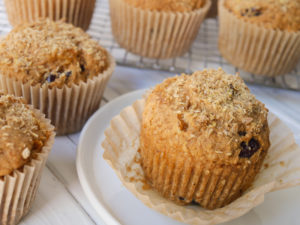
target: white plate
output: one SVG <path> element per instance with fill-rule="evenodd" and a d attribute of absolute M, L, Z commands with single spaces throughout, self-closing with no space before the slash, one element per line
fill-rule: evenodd
<path fill-rule="evenodd" d="M 102 157 L 103 151 L 101 144 L 104 138 L 104 131 L 108 126 L 110 121 L 115 115 L 119 114 L 122 109 L 141 97 L 145 90 L 140 90 L 122 96 L 112 101 L 97 111 L 87 123 L 82 131 L 77 152 L 77 169 L 80 182 L 88 199 L 99 215 L 107 225 L 121 224 L 128 225 L 156 225 L 160 224 L 167 225 L 182 224 L 163 215 L 149 208 L 142 203 L 130 192 L 124 187 L 114 172 Z M 257 207 L 247 214 L 235 220 L 225 223 L 228 225 L 300 225 L 300 187 L 289 189 L 268 194 L 263 204 Z"/>

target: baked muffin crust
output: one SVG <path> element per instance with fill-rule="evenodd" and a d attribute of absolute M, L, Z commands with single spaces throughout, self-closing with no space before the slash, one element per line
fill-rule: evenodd
<path fill-rule="evenodd" d="M 143 117 L 143 127 L 151 127 L 146 131 L 157 140 L 156 145 L 162 148 L 166 141 L 170 147 L 170 154 L 187 154 L 198 159 L 205 158 L 214 161 L 218 164 L 230 164 L 247 163 L 248 160 L 256 160 L 255 157 L 241 157 L 238 155 L 243 154 L 241 146 L 243 142 L 247 143 L 252 139 L 257 140 L 263 149 L 267 149 L 268 141 L 264 140 L 259 136 L 267 131 L 267 117 L 268 111 L 263 104 L 256 99 L 250 92 L 248 88 L 240 77 L 232 75 L 228 75 L 221 70 L 205 70 L 202 72 L 196 72 L 192 75 L 183 74 L 166 80 L 161 84 L 157 85 L 148 97 Z M 178 142 L 174 143 L 172 137 L 176 137 Z M 175 146 L 182 146 L 179 148 Z"/>
<path fill-rule="evenodd" d="M 146 0 L 124 0 L 128 3 L 138 8 L 150 10 L 178 12 L 189 12 L 200 8 L 204 5 L 206 1 L 204 0 L 154 0 L 150 1 Z"/>
<path fill-rule="evenodd" d="M 190 75 L 183 74 L 166 80 L 154 88 L 148 96 L 143 113 L 140 141 L 140 150 L 143 170 L 147 179 L 153 187 L 166 197 L 181 204 L 186 204 L 192 202 L 198 202 L 203 208 L 214 209 L 226 205 L 241 195 L 251 184 L 259 170 L 269 147 L 269 131 L 267 119 L 268 111 L 263 104 L 256 99 L 239 76 L 229 75 L 220 69 L 218 70 L 210 70 L 198 71 Z"/>
<path fill-rule="evenodd" d="M 226 0 L 225 5 L 230 11 L 240 18 L 244 19 L 246 21 L 260 25 L 266 28 L 276 29 L 289 31 L 294 32 L 300 31 L 300 1 L 298 0 L 243 0 Z"/>
<path fill-rule="evenodd" d="M 17 98 L 10 95 L 4 95 L 0 93 L 0 177 L 11 173 L 12 171 L 21 167 L 35 157 L 37 152 L 40 152 L 45 142 L 49 139 L 50 132 L 46 130 L 46 125 L 40 122 L 36 116 L 33 110 L 29 108 L 29 106 L 25 104 L 21 98 Z"/>
<path fill-rule="evenodd" d="M 0 43 L 0 72 L 5 75 L 16 78 L 24 83 L 28 82 L 32 85 L 41 84 L 47 84 L 51 88 L 55 86 L 61 88 L 65 85 L 79 84 L 80 81 L 86 81 L 104 71 L 109 66 L 108 54 L 97 42 L 93 40 L 81 29 L 65 23 L 61 21 L 55 22 L 48 19 L 44 19 L 36 22 L 20 25 L 14 28 Z"/>

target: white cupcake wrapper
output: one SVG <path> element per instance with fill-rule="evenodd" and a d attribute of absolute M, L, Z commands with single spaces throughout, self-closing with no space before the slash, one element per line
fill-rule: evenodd
<path fill-rule="evenodd" d="M 268 166 L 262 168 L 255 181 L 251 187 L 242 196 L 225 207 L 213 210 L 206 210 L 198 206 L 180 206 L 164 198 L 154 190 L 150 189 L 145 189 L 144 179 L 144 174 L 140 164 L 136 157 L 138 157 L 139 139 L 142 114 L 145 102 L 144 100 L 139 100 L 132 105 L 126 108 L 117 116 L 112 119 L 110 127 L 106 129 L 105 133 L 106 137 L 102 145 L 104 149 L 103 157 L 115 171 L 126 188 L 127 188 L 139 199 L 146 205 L 165 215 L 188 224 L 208 225 L 222 223 L 234 219 L 243 215 L 248 212 L 253 208 L 262 203 L 266 194 L 273 191 L 300 185 L 300 147 L 295 143 L 292 132 L 274 115 L 271 112 L 268 117 L 270 132 L 270 136 L 271 146 L 264 162 Z"/>
<path fill-rule="evenodd" d="M 95 5 L 95 0 L 48 0 L 5 0 L 5 3 L 9 21 L 14 26 L 26 22 L 31 22 L 35 21 L 40 18 L 49 18 L 53 20 L 65 19 L 67 23 L 71 23 L 85 30 L 87 30 L 90 24 L 92 17 Z"/>
<path fill-rule="evenodd" d="M 70 87 L 66 85 L 62 88 L 58 88 L 54 87 L 50 89 L 47 85 L 40 85 L 32 86 L 28 83 L 23 84 L 22 82 L 4 75 L 0 74 L 0 90 L 7 94 L 11 94 L 17 96 L 21 96 L 26 99 L 27 103 L 31 104 L 36 108 L 41 110 L 56 128 L 57 135 L 72 133 L 79 131 L 90 116 L 100 107 L 101 99 L 107 83 L 111 76 L 115 67 L 114 59 L 110 56 L 110 65 L 104 72 L 92 78 L 87 80 L 87 82 L 82 82 L 78 85 L 74 84 Z"/>
<path fill-rule="evenodd" d="M 38 189 L 42 172 L 51 149 L 54 142 L 55 133 L 53 132 L 54 128 L 50 123 L 49 119 L 45 119 L 44 115 L 40 113 L 40 111 L 34 109 L 36 114 L 43 123 L 48 124 L 47 130 L 52 131 L 51 135 L 40 153 L 37 153 L 37 159 L 32 159 L 29 163 L 25 164 L 23 168 L 15 170 L 12 174 L 0 177 L 0 225 L 13 225 L 18 223 L 22 217 L 27 214 L 35 198 L 37 190 Z"/>
<path fill-rule="evenodd" d="M 205 17 L 211 5 L 211 1 L 207 0 L 205 6 L 200 9 L 185 13 L 173 12 L 162 12 L 139 9 L 128 4 L 123 0 L 110 0 L 110 9 L 112 33 L 119 45 L 129 51 L 139 55 L 151 58 L 170 58 L 179 56 L 187 52 L 197 35 L 201 24 Z"/>
<path fill-rule="evenodd" d="M 300 31 L 296 32 L 292 32 L 268 29 L 245 21 L 239 18 L 229 11 L 224 5 L 224 0 L 219 0 L 219 22 L 220 26 L 219 37 L 219 49 L 223 57 L 229 62 L 235 66 L 248 72 L 258 75 L 263 75 L 272 77 L 289 73 L 296 67 L 300 59 Z"/>

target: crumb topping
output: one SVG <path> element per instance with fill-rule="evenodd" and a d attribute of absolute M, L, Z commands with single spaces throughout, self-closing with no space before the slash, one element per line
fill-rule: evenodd
<path fill-rule="evenodd" d="M 81 81 L 86 81 L 104 71 L 108 66 L 108 56 L 107 51 L 103 48 L 87 34 L 81 29 L 61 21 L 55 22 L 45 19 L 37 22 L 21 25 L 14 28 L 0 43 L 0 71 L 5 75 L 15 77 L 23 82 L 30 82 L 31 85 L 42 84 L 47 84 L 51 88 L 55 86 L 61 88 L 65 83 L 69 86 L 74 83 L 77 84 Z"/>
<path fill-rule="evenodd" d="M 292 32 L 296 31 L 300 31 L 300 0 L 263 0 L 265 1 L 257 0 L 226 0 L 224 5 L 236 15 L 241 18 L 247 21 L 261 25 L 267 28 L 286 30 Z"/>
<path fill-rule="evenodd" d="M 185 12 L 189 12 L 200 8 L 204 6 L 206 1 L 204 0 L 154 0 L 150 1 L 142 0 L 124 0 L 128 3 L 138 8 L 151 10 L 164 11 Z"/>
<path fill-rule="evenodd" d="M 36 152 L 39 152 L 47 139 L 48 133 L 45 129 L 44 125 L 39 121 L 32 110 L 25 104 L 21 98 L 17 98 L 10 95 L 4 95 L 0 93 L 0 163 L 0 177 L 11 173 L 15 169 L 20 168 L 34 156 Z"/>
<path fill-rule="evenodd" d="M 265 107 L 264 104 L 257 100 L 239 76 L 231 75 L 226 74 L 222 69 L 217 70 L 210 70 L 198 71 L 190 75 L 185 74 L 167 79 L 162 83 L 156 86 L 152 92 L 148 96 L 143 116 L 143 125 L 142 132 L 144 136 L 151 137 L 154 141 L 155 149 L 167 149 L 163 146 L 171 146 L 168 151 L 178 151 L 185 154 L 190 154 L 194 157 L 208 157 L 212 159 L 221 158 L 226 161 L 233 161 L 236 163 L 241 159 L 248 161 L 256 158 L 251 157 L 257 152 L 268 149 L 269 141 L 268 136 L 269 134 L 267 120 L 268 111 Z"/>

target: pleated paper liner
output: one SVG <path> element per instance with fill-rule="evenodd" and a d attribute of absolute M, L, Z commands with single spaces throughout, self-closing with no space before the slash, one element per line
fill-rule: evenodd
<path fill-rule="evenodd" d="M 120 46 L 131 52 L 145 57 L 162 59 L 176 57 L 181 55 L 188 51 L 191 45 L 197 36 L 200 26 L 206 15 L 211 5 L 211 1 L 207 0 L 205 5 L 200 9 L 185 13 L 173 12 L 164 12 L 145 10 L 134 7 L 122 0 L 110 0 L 110 7 L 111 25 L 113 36 Z"/>
<path fill-rule="evenodd" d="M 219 35 L 219 49 L 223 57 L 229 62 L 235 66 L 246 71 L 254 74 L 272 77 L 289 73 L 296 67 L 300 59 L 300 31 L 296 32 L 292 32 L 269 29 L 245 21 L 237 17 L 224 6 L 224 0 L 219 0 L 219 22 L 220 26 Z"/>
<path fill-rule="evenodd" d="M 26 99 L 27 103 L 31 104 L 36 108 L 41 110 L 56 128 L 57 135 L 62 135 L 76 132 L 80 130 L 91 115 L 99 108 L 104 90 L 115 68 L 115 62 L 111 55 L 109 61 L 109 67 L 102 73 L 86 81 L 88 82 L 80 82 L 78 85 L 74 84 L 70 87 L 66 85 L 62 88 L 52 87 L 54 88 L 49 88 L 47 84 L 32 86 L 28 83 L 23 83 L 20 81 L 0 74 L 0 90 L 7 94 L 11 94 L 17 96 L 21 96 Z"/>
<path fill-rule="evenodd" d="M 22 217 L 27 214 L 35 198 L 39 185 L 42 172 L 49 154 L 53 145 L 55 136 L 54 127 L 50 124 L 50 120 L 46 119 L 44 115 L 39 111 L 32 108 L 38 117 L 46 126 L 46 130 L 51 131 L 49 138 L 42 149 L 40 153 L 37 153 L 37 157 L 26 164 L 20 169 L 15 170 L 12 174 L 0 177 L 0 225 L 13 225 L 18 223 Z"/>
<path fill-rule="evenodd" d="M 247 189 L 254 179 L 263 162 L 265 154 L 260 156 L 259 160 L 255 163 L 248 164 L 243 168 L 233 168 L 230 166 L 218 167 L 213 163 L 208 162 L 204 163 L 197 162 L 193 164 L 192 159 L 181 155 L 177 157 L 169 157 L 168 155 L 164 155 L 162 151 L 157 151 L 145 148 L 140 151 L 141 157 L 141 164 L 144 169 L 144 174 L 147 180 L 151 180 L 151 186 L 158 190 L 165 197 L 182 205 L 191 202 L 198 202 L 203 208 L 210 209 L 214 209 L 222 207 L 230 203 L 241 195 L 241 190 Z"/>
<path fill-rule="evenodd" d="M 138 152 L 139 146 L 139 139 L 142 114 L 145 102 L 144 100 L 138 100 L 133 105 L 126 108 L 117 116 L 112 119 L 110 127 L 106 129 L 105 133 L 106 137 L 102 145 L 104 149 L 103 157 L 107 161 L 117 174 L 125 186 L 139 199 L 146 205 L 151 208 L 174 219 L 190 224 L 206 225 L 216 224 L 228 221 L 234 219 L 243 215 L 264 201 L 265 194 L 277 190 L 288 188 L 296 185 L 300 185 L 300 147 L 295 143 L 292 132 L 271 112 L 268 117 L 269 122 L 271 147 L 265 160 L 262 168 L 251 187 L 240 197 L 225 207 L 213 210 L 206 210 L 198 206 L 181 206 L 164 198 L 155 191 L 145 185 L 145 179 L 143 171 L 140 164 L 140 156 Z"/>
<path fill-rule="evenodd" d="M 27 22 L 31 22 L 35 21 L 39 18 L 49 18 L 53 20 L 59 20 L 65 18 L 66 22 L 71 23 L 85 30 L 87 30 L 90 24 L 95 6 L 95 0 L 5 0 L 5 5 L 9 20 L 12 26 L 15 26 L 21 23 Z"/>

